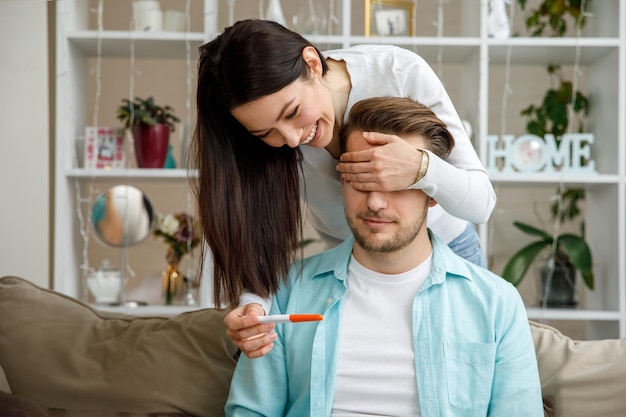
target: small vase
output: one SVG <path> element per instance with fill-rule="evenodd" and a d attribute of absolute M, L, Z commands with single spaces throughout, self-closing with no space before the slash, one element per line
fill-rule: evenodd
<path fill-rule="evenodd" d="M 166 124 L 158 124 L 154 126 L 140 124 L 133 127 L 132 131 L 133 135 L 134 145 L 138 168 L 163 168 L 166 160 L 169 146 L 170 127 Z"/>
<path fill-rule="evenodd" d="M 567 258 L 560 254 L 551 259 L 549 253 L 545 253 L 537 266 L 539 300 L 538 301 L 539 306 L 553 307 L 558 308 L 574 307 L 578 304 L 576 288 L 576 270 L 572 263 Z"/>
<path fill-rule="evenodd" d="M 184 280 L 182 274 L 178 268 L 178 264 L 168 264 L 167 269 L 162 274 L 162 278 L 163 292 L 166 306 L 175 304 L 175 301 L 180 300 L 184 290 Z"/>

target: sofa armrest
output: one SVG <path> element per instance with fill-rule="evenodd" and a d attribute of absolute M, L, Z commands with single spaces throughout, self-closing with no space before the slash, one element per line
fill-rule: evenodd
<path fill-rule="evenodd" d="M 553 396 L 556 416 L 577 417 L 602 416 L 607 417 L 619 417 L 626 416 L 625 385 L 622 381 L 626 381 L 626 339 L 612 339 L 583 341 L 573 340 L 550 326 L 530 321 L 531 329 L 536 351 L 540 377 L 544 398 Z"/>

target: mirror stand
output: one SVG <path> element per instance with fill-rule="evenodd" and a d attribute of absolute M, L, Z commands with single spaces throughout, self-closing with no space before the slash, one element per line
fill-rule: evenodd
<path fill-rule="evenodd" d="M 154 212 L 151 203 L 144 193 L 136 187 L 128 185 L 117 185 L 98 195 L 93 205 L 91 215 L 93 228 L 99 241 L 106 246 L 119 249 L 119 271 L 110 271 L 107 275 L 102 269 L 96 273 L 93 279 L 88 275 L 88 287 L 92 279 L 91 291 L 98 304 L 98 291 L 107 292 L 106 297 L 101 297 L 100 303 L 115 306 L 136 307 L 148 304 L 143 301 L 126 300 L 127 252 L 128 248 L 141 242 L 151 233 L 154 223 Z M 114 301 L 109 298 L 112 280 L 119 280 L 117 286 Z M 109 266 L 103 263 L 103 267 Z"/>

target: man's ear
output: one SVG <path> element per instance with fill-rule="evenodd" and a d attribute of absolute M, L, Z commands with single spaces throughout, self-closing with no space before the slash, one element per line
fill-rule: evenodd
<path fill-rule="evenodd" d="M 429 198 L 428 203 L 428 207 L 435 207 L 433 206 L 437 205 L 437 201 L 434 198 L 430 197 Z"/>
<path fill-rule="evenodd" d="M 323 68 L 320 57 L 317 52 L 315 48 L 311 46 L 306 46 L 302 51 L 302 57 L 309 67 L 312 74 L 320 76 L 324 75 L 323 74 Z"/>

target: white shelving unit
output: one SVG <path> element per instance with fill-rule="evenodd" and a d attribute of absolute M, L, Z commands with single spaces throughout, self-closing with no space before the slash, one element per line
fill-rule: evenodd
<path fill-rule="evenodd" d="M 581 81 L 591 101 L 591 111 L 587 119 L 587 130 L 595 134 L 596 141 L 591 152 L 599 175 L 564 176 L 557 174 L 494 174 L 491 179 L 498 190 L 515 190 L 522 187 L 555 188 L 560 184 L 583 186 L 587 193 L 585 218 L 587 237 L 600 270 L 595 291 L 585 293 L 585 302 L 575 309 L 544 309 L 527 306 L 530 319 L 576 321 L 585 322 L 588 338 L 626 337 L 626 0 L 606 0 L 590 2 L 591 14 L 582 37 L 568 36 L 560 38 L 515 36 L 508 39 L 489 39 L 487 31 L 488 0 L 453 0 L 446 3 L 446 30 L 432 27 L 431 22 L 439 18 L 437 6 L 418 2 L 418 30 L 415 37 L 363 37 L 363 0 L 345 0 L 335 2 L 340 22 L 331 35 L 312 35 L 308 38 L 323 50 L 365 43 L 393 43 L 412 50 L 423 56 L 440 75 L 462 117 L 474 125 L 474 143 L 481 159 L 487 161 L 487 136 L 499 133 L 501 114 L 501 83 L 497 84 L 507 68 L 523 73 L 527 70 L 536 72 L 550 64 L 572 65 L 577 59 L 582 70 Z M 100 30 L 89 25 L 89 8 L 94 5 L 84 0 L 66 0 L 57 4 L 57 86 L 54 273 L 54 289 L 73 296 L 80 296 L 82 243 L 77 217 L 75 194 L 76 184 L 88 181 L 133 181 L 177 183 L 183 188 L 188 174 L 183 170 L 145 170 L 137 169 L 102 171 L 77 168 L 72 159 L 74 141 L 89 123 L 86 99 L 89 86 L 89 60 L 98 57 L 98 50 L 104 58 L 124 58 L 129 56 L 129 44 L 133 43 L 135 58 L 185 60 L 190 48 L 195 58 L 198 46 L 215 36 L 219 29 L 228 25 L 227 2 L 220 0 L 189 0 L 201 5 L 203 28 L 189 33 L 140 33 L 116 29 Z M 491 253 L 503 243 L 492 238 L 496 221 L 479 227 L 484 248 Z M 235 19 L 259 16 L 257 2 L 236 1 Z M 509 111 L 505 116 L 511 126 L 521 117 L 517 111 Z M 299 0 L 283 1 L 285 11 L 296 9 Z M 517 80 L 517 91 L 533 87 Z M 542 94 L 529 100 L 526 105 L 540 101 Z M 519 127 L 506 133 L 523 134 Z"/>

